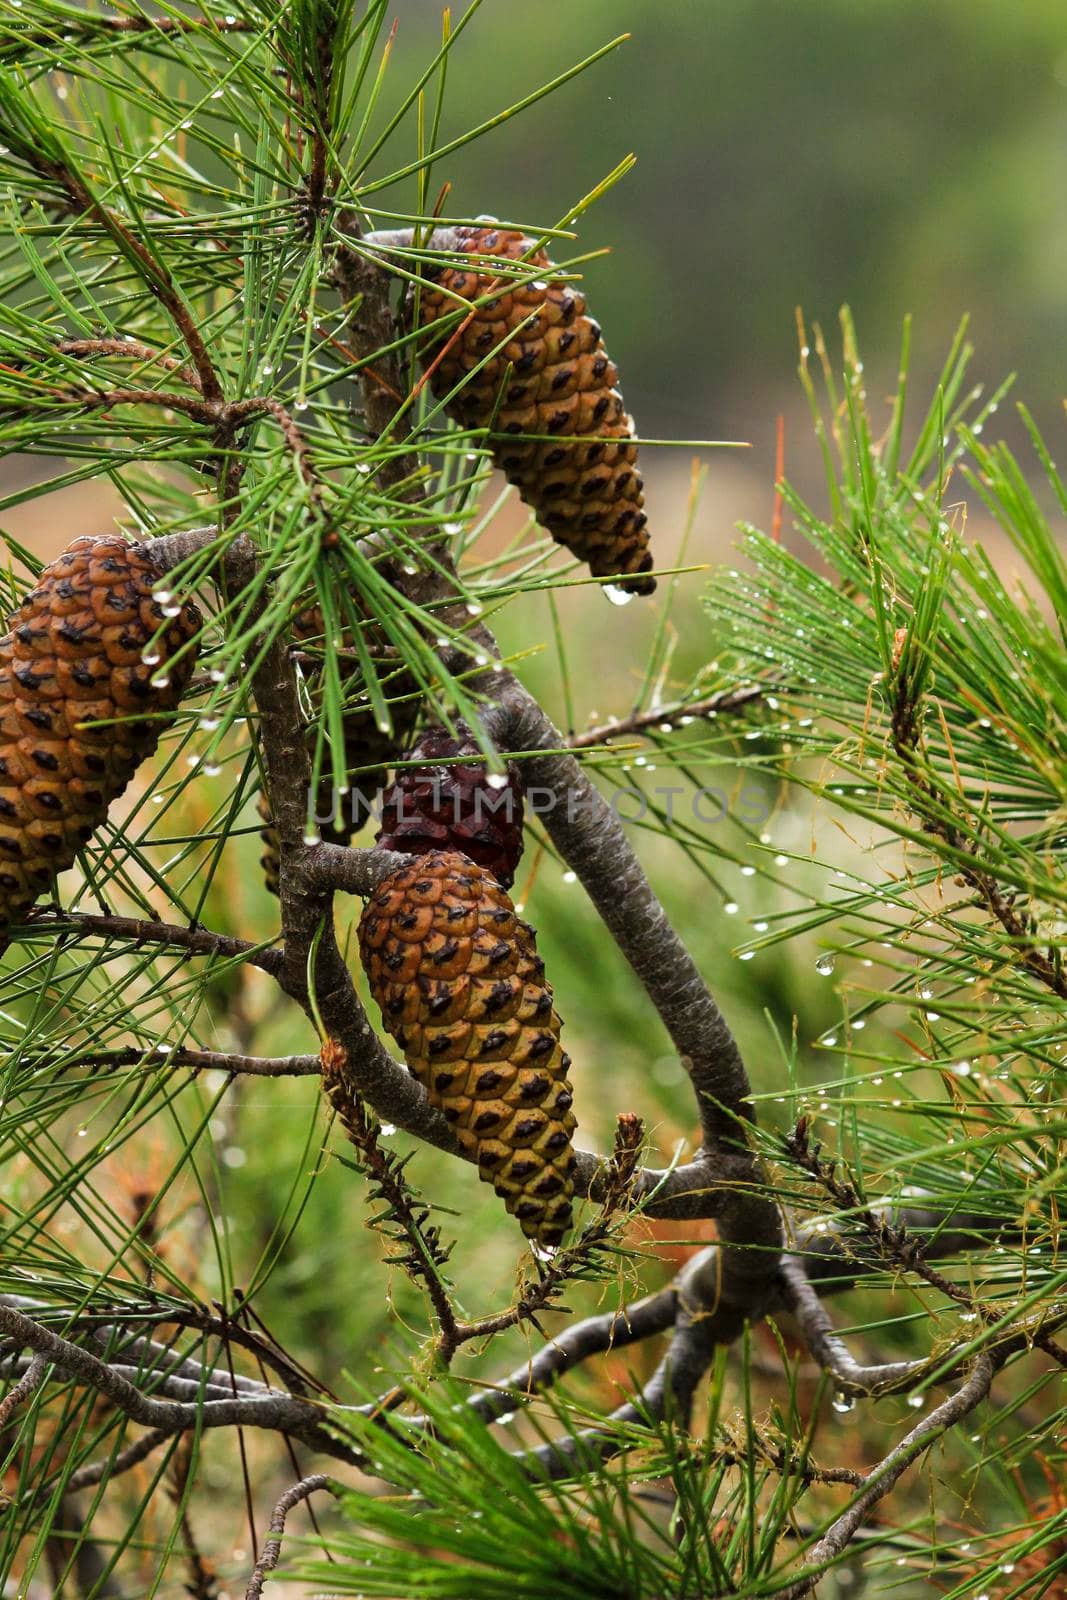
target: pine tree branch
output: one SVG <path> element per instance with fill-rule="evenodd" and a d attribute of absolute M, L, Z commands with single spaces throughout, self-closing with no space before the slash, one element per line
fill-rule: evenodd
<path fill-rule="evenodd" d="M 175 1435 L 170 1429 L 156 1429 L 146 1433 L 123 1450 L 77 1469 L 67 1478 L 66 1487 L 68 1492 L 75 1492 L 121 1475 L 137 1466 L 156 1450 L 173 1439 Z"/>
<path fill-rule="evenodd" d="M 248 1583 L 245 1600 L 261 1600 L 264 1584 L 270 1573 L 275 1570 L 279 1559 L 288 1516 L 291 1511 L 317 1491 L 324 1490 L 336 1496 L 342 1492 L 341 1486 L 325 1475 L 314 1474 L 292 1485 L 277 1501 L 270 1518 L 267 1537 Z"/>
<path fill-rule="evenodd" d="M 906 778 L 911 806 L 926 833 L 944 843 L 953 853 L 953 862 L 964 882 L 973 889 L 981 905 L 995 919 L 1011 942 L 1012 955 L 1036 980 L 1062 1000 L 1067 1000 L 1067 976 L 1058 950 L 1037 948 L 1025 909 L 979 861 L 977 844 L 953 816 L 953 807 L 925 766 L 922 733 L 923 696 L 914 691 L 909 673 L 899 663 L 893 687 L 891 714 L 892 741 Z"/>
<path fill-rule="evenodd" d="M 42 177 L 62 190 L 74 211 L 98 223 L 128 254 L 146 285 L 170 318 L 187 349 L 198 377 L 201 394 L 206 402 L 220 402 L 224 399 L 222 387 L 195 317 L 167 267 L 152 254 L 121 217 L 98 200 L 82 177 L 61 158 L 24 141 L 17 151 L 22 160 Z"/>
<path fill-rule="evenodd" d="M 888 1493 L 910 1465 L 951 1428 L 972 1412 L 989 1393 L 996 1368 L 993 1358 L 984 1353 L 976 1359 L 963 1386 L 917 1424 L 897 1446 L 865 1477 L 863 1489 L 814 1546 L 809 1554 L 806 1573 L 780 1592 L 782 1600 L 800 1600 L 814 1589 L 824 1572 L 842 1553 L 864 1522 L 870 1509 Z"/>
<path fill-rule="evenodd" d="M 357 1465 L 363 1456 L 326 1427 L 336 1421 L 314 1403 L 276 1392 L 234 1395 L 231 1388 L 226 1398 L 203 1398 L 183 1401 L 152 1398 L 144 1393 L 120 1371 L 9 1306 L 0 1303 L 0 1331 L 20 1345 L 34 1350 L 73 1380 L 104 1395 L 131 1420 L 148 1428 L 173 1435 L 191 1428 L 246 1427 L 276 1431 L 290 1435 L 315 1449 Z"/>
<path fill-rule="evenodd" d="M 49 1369 L 49 1361 L 45 1356 L 38 1354 L 32 1358 L 12 1388 L 0 1403 L 0 1432 L 7 1427 L 14 1413 L 22 1402 L 37 1392 L 46 1381 Z"/>
<path fill-rule="evenodd" d="M 585 750 L 612 743 L 617 739 L 643 734 L 652 730 L 668 732 L 689 721 L 738 712 L 753 704 L 760 704 L 768 693 L 780 693 L 780 686 L 753 684 L 735 689 L 724 689 L 698 700 L 634 712 L 629 715 L 569 736 L 563 741 L 571 750 Z"/>
<path fill-rule="evenodd" d="M 717 1345 L 733 1343 L 748 1319 L 742 1309 L 724 1302 L 720 1293 L 724 1251 L 712 1246 L 689 1261 L 674 1283 L 677 1298 L 674 1328 L 668 1351 L 645 1387 L 634 1398 L 613 1411 L 607 1421 L 615 1427 L 595 1427 L 568 1434 L 533 1449 L 516 1452 L 516 1458 L 534 1477 L 563 1478 L 588 1469 L 591 1462 L 608 1460 L 630 1446 L 625 1430 L 630 1424 L 644 1427 L 669 1418 L 683 1430 L 689 1426 L 697 1388 L 711 1365 Z"/>
<path fill-rule="evenodd" d="M 195 389 L 200 390 L 200 378 L 196 371 L 176 358 L 134 339 L 83 338 L 62 340 L 55 347 L 59 353 L 81 358 L 100 356 L 112 357 L 160 367 L 164 370 L 175 374 Z"/>
<path fill-rule="evenodd" d="M 677 1291 L 673 1284 L 667 1288 L 614 1312 L 591 1317 L 558 1332 L 520 1367 L 469 1400 L 470 1411 L 487 1422 L 498 1421 L 516 1408 L 551 1387 L 567 1372 L 596 1355 L 623 1348 L 666 1331 L 676 1321 Z"/>
<path fill-rule="evenodd" d="M 116 915 L 61 911 L 31 910 L 26 916 L 22 925 L 32 934 L 53 933 L 61 938 L 72 933 L 124 940 L 134 945 L 157 944 L 165 948 L 184 949 L 192 954 L 243 960 L 271 975 L 277 975 L 281 969 L 283 952 L 232 936 L 215 933 L 207 929 L 187 927 Z"/>
<path fill-rule="evenodd" d="M 570 755 L 547 754 L 524 761 L 528 792 L 535 786 L 545 794 L 545 825 L 571 869 L 576 872 L 596 908 L 652 1000 L 688 1072 L 696 1095 L 707 1151 L 742 1154 L 744 1124 L 752 1118 L 747 1075 L 737 1044 L 682 940 L 672 928 L 627 839 L 620 820 Z M 722 1241 L 744 1247 L 733 1257 L 723 1294 L 754 1309 L 768 1290 L 782 1236 L 777 1206 L 758 1192 L 759 1164 L 750 1157 L 747 1186 L 742 1185 L 720 1212 Z M 559 751 L 565 739 L 525 689 L 510 675 L 501 689 L 501 702 L 508 715 L 507 744 L 513 749 Z"/>
<path fill-rule="evenodd" d="M 141 15 L 114 17 L 100 15 L 76 23 L 64 14 L 62 36 L 64 44 L 87 47 L 118 37 L 141 35 L 171 37 L 199 33 L 240 34 L 258 32 L 263 23 L 257 18 L 219 17 L 206 15 L 198 17 L 178 18 Z M 29 28 L 9 35 L 0 42 L 0 60 L 6 63 L 20 60 L 34 50 L 55 51 L 57 44 L 56 30 Z"/>
<path fill-rule="evenodd" d="M 87 1052 L 79 1048 L 73 1066 L 97 1071 L 140 1064 L 151 1065 L 155 1071 L 161 1066 L 190 1068 L 194 1071 L 219 1071 L 231 1076 L 270 1078 L 317 1075 L 320 1069 L 319 1057 L 312 1055 L 295 1055 L 280 1057 L 257 1057 L 240 1054 L 161 1045 L 144 1049 L 133 1047 L 118 1047 L 108 1050 Z M 49 1052 L 38 1058 L 27 1052 L 22 1059 L 29 1065 L 51 1066 L 55 1064 L 55 1055 Z"/>

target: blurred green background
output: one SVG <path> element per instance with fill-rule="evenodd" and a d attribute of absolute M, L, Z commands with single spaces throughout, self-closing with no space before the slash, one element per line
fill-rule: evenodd
<path fill-rule="evenodd" d="M 969 312 L 983 372 L 995 379 L 1015 368 L 1042 424 L 1054 419 L 1062 393 L 1059 368 L 1048 357 L 1067 337 L 1067 212 L 1061 202 L 1067 154 L 1067 16 L 1058 0 L 935 0 L 584 0 L 576 6 L 548 2 L 533 9 L 488 3 L 475 19 L 450 66 L 444 138 L 519 97 L 620 33 L 633 35 L 618 51 L 504 128 L 435 168 L 434 180 L 452 179 L 451 213 L 522 211 L 523 218 L 552 222 L 632 149 L 639 164 L 583 221 L 581 248 L 611 246 L 613 257 L 588 267 L 589 292 L 623 377 L 628 402 L 645 434 L 749 438 L 763 480 L 771 478 L 774 413 L 796 409 L 794 307 L 830 326 L 842 301 L 853 305 L 871 374 L 893 374 L 903 314 L 915 313 L 919 379 L 936 371 L 937 358 L 963 312 Z M 441 27 L 437 0 L 409 0 L 397 7 L 396 73 L 401 82 Z M 792 430 L 789 464 L 802 471 L 804 430 Z"/>

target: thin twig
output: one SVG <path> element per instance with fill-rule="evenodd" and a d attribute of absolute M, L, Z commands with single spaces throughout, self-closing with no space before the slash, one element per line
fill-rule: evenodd
<path fill-rule="evenodd" d="M 277 1567 L 288 1514 L 318 1490 L 324 1490 L 336 1496 L 342 1492 L 341 1486 L 324 1474 L 313 1474 L 293 1485 L 279 1498 L 272 1512 L 269 1523 L 269 1532 L 246 1588 L 246 1600 L 261 1600 L 264 1583 L 267 1577 Z"/>
<path fill-rule="evenodd" d="M 216 933 L 209 930 L 108 914 L 41 910 L 28 912 L 23 925 L 35 934 L 40 932 L 64 935 L 72 932 L 128 941 L 136 945 L 151 944 L 186 950 L 192 954 L 214 956 L 226 959 L 240 959 L 270 974 L 277 974 L 281 966 L 283 952 L 232 936 Z"/>
<path fill-rule="evenodd" d="M 753 704 L 760 704 L 771 690 L 767 685 L 753 684 L 736 689 L 722 690 L 699 700 L 641 711 L 588 729 L 583 733 L 569 736 L 564 742 L 571 750 L 584 750 L 612 743 L 617 739 L 643 734 L 653 729 L 666 732 L 693 721 L 735 713 Z"/>
<path fill-rule="evenodd" d="M 133 1065 L 144 1065 L 157 1070 L 162 1066 L 191 1068 L 195 1071 L 220 1071 L 232 1076 L 248 1076 L 269 1078 L 318 1075 L 320 1068 L 319 1057 L 311 1055 L 296 1055 L 281 1057 L 260 1057 L 161 1045 L 143 1049 L 124 1047 L 101 1051 L 85 1051 L 79 1047 L 73 1059 L 64 1065 L 96 1071 Z M 28 1065 L 56 1066 L 55 1052 L 50 1052 L 39 1061 L 29 1053 L 22 1057 Z"/>
<path fill-rule="evenodd" d="M 809 1555 L 805 1574 L 780 1593 L 782 1600 L 799 1600 L 813 1590 L 824 1572 L 842 1553 L 865 1520 L 872 1506 L 884 1497 L 913 1462 L 928 1449 L 951 1427 L 966 1417 L 989 1393 L 996 1367 L 990 1356 L 983 1354 L 977 1358 L 963 1386 L 921 1420 L 887 1456 L 865 1476 L 862 1490 L 813 1547 Z"/>
<path fill-rule="evenodd" d="M 0 1403 L 0 1431 L 6 1428 L 14 1412 L 21 1403 L 35 1393 L 45 1383 L 50 1363 L 44 1355 L 36 1355 L 31 1361 L 23 1374 Z"/>

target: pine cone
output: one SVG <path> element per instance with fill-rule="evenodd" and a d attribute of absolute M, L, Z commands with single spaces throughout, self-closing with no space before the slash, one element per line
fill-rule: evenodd
<path fill-rule="evenodd" d="M 173 654 L 197 632 L 201 619 L 197 608 L 188 602 L 166 627 L 149 662 L 145 650 L 165 616 L 152 590 L 165 576 L 143 548 L 115 535 L 77 538 L 42 574 L 10 621 L 10 632 L 0 640 L 0 925 L 15 922 L 74 860 L 126 786 L 139 763 L 154 751 L 165 723 L 160 714 L 175 712 L 195 666 L 195 647 L 172 664 Z"/>
<path fill-rule="evenodd" d="M 419 701 L 413 697 L 417 686 L 414 679 L 406 672 L 391 680 L 388 691 L 390 698 L 407 695 L 391 707 L 393 730 L 389 735 L 381 732 L 371 708 L 361 706 L 343 717 L 346 773 L 367 767 L 354 779 L 352 792 L 338 797 L 336 816 L 318 826 L 322 837 L 327 842 L 347 846 L 369 817 L 377 795 L 388 782 L 388 770 L 412 732 L 419 713 Z M 279 894 L 280 846 L 268 796 L 262 791 L 256 805 L 263 824 L 260 834 L 264 849 L 260 860 L 268 892 Z M 292 622 L 295 639 L 305 641 L 322 635 L 323 627 L 321 612 L 316 606 L 299 613 Z M 316 816 L 329 818 L 333 809 L 333 780 L 327 775 L 320 784 L 316 802 Z M 373 641 L 376 656 L 388 649 L 383 642 Z M 315 729 L 309 726 L 307 733 L 309 747 L 314 743 Z"/>
<path fill-rule="evenodd" d="M 551 278 L 518 284 L 480 263 L 483 257 L 496 257 L 552 272 L 550 259 L 520 232 L 489 226 L 455 229 L 455 249 L 472 257 L 472 270 L 440 267 L 422 293 L 419 317 L 424 328 L 451 316 L 426 353 L 427 364 L 445 347 L 430 379 L 434 393 L 443 398 L 473 372 L 448 407 L 463 426 L 484 426 L 494 419 L 495 433 L 557 436 L 551 441 L 494 440 L 493 458 L 554 538 L 587 563 L 595 577 L 620 577 L 619 586 L 642 595 L 655 589 L 655 580 L 645 575 L 652 566 L 632 420 L 616 387 L 617 371 L 603 347 L 599 325 L 585 314 L 585 296 L 574 286 Z M 495 280 L 499 291 L 456 331 L 457 295 L 470 302 L 487 293 Z M 594 442 L 563 443 L 572 435 L 593 435 Z"/>
<path fill-rule="evenodd" d="M 484 761 L 462 761 L 457 758 L 481 756 L 478 747 L 471 737 L 454 738 L 440 727 L 427 729 L 411 752 L 411 761 L 427 765 L 401 767 L 383 798 L 381 829 L 376 843 L 387 849 L 420 856 L 436 850 L 458 850 L 490 872 L 504 889 L 511 886 L 523 846 L 523 789 L 517 763 L 509 763 L 507 774 L 497 785 L 488 777 Z"/>
<path fill-rule="evenodd" d="M 530 927 L 519 919 L 509 898 L 483 869 L 458 852 L 432 852 L 385 878 L 366 905 L 359 931 L 362 960 L 386 1027 L 404 1051 L 409 1067 L 454 1128 L 462 1148 L 477 1158 L 481 1178 L 490 1181 L 529 1238 L 546 1247 L 558 1246 L 570 1226 L 574 1171 L 572 1093 L 566 1075 L 569 1059 L 560 1046 L 560 1025 Z"/>

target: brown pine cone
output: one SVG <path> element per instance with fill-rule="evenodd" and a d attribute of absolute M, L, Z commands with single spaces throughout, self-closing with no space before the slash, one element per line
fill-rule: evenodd
<path fill-rule="evenodd" d="M 388 770 L 414 729 L 420 710 L 414 678 L 407 671 L 390 680 L 387 691 L 389 698 L 404 696 L 391 706 L 393 732 L 383 734 L 370 707 L 359 706 L 343 717 L 346 773 L 352 774 L 361 767 L 350 794 L 337 796 L 336 814 L 331 821 L 319 823 L 320 836 L 327 842 L 347 846 L 371 814 L 377 795 L 388 784 Z M 261 791 L 256 804 L 263 825 L 259 833 L 264 847 L 260 862 L 268 891 L 277 895 L 280 869 L 280 847 L 267 794 Z M 299 613 L 293 620 L 293 635 L 301 642 L 321 636 L 323 629 L 322 614 L 316 606 Z M 329 819 L 333 806 L 333 781 L 327 776 L 319 786 L 315 815 Z M 376 639 L 373 646 L 375 655 L 380 657 L 389 648 Z M 306 730 L 309 747 L 314 743 L 314 726 Z"/>
<path fill-rule="evenodd" d="M 483 869 L 458 852 L 431 852 L 386 877 L 367 903 L 359 930 L 362 961 L 385 1024 L 403 1050 L 409 1066 L 453 1127 L 462 1148 L 477 1158 L 481 1178 L 491 1182 L 528 1237 L 545 1247 L 558 1247 L 571 1224 L 574 1167 L 572 1093 L 566 1074 L 570 1063 L 560 1044 L 561 1026 L 531 928 L 518 918 L 508 896 Z"/>
<path fill-rule="evenodd" d="M 154 751 L 168 714 L 176 710 L 195 666 L 195 647 L 173 662 L 172 657 L 200 628 L 198 608 L 188 602 L 169 623 L 148 660 L 145 651 L 166 615 L 152 591 L 165 577 L 144 548 L 116 535 L 78 538 L 46 568 L 11 619 L 9 632 L 0 641 L 0 926 L 16 921 L 75 859 L 78 851 L 104 820 L 110 803 L 121 794 L 139 763 Z"/>
<path fill-rule="evenodd" d="M 462 426 L 483 426 L 494 420 L 496 434 L 554 436 L 549 442 L 499 438 L 492 443 L 493 458 L 552 536 L 588 564 L 595 577 L 620 577 L 619 587 L 637 594 L 651 593 L 656 583 L 647 574 L 652 565 L 632 421 L 615 386 L 618 374 L 603 346 L 599 325 L 586 314 L 586 298 L 577 287 L 553 278 L 549 257 L 520 232 L 491 225 L 454 230 L 454 249 L 472 257 L 471 270 L 441 266 L 421 295 L 420 318 L 423 328 L 450 317 L 425 353 L 427 365 L 444 350 L 430 377 L 433 390 L 441 398 L 463 383 L 448 409 Z M 546 270 L 546 279 L 519 283 L 495 273 L 484 257 L 495 257 Z M 495 280 L 498 290 L 465 323 L 453 315 L 464 308 L 457 295 L 470 302 L 487 293 Z M 593 435 L 590 441 L 566 443 L 568 436 Z"/>
<path fill-rule="evenodd" d="M 455 738 L 441 727 L 428 728 L 411 751 L 410 760 L 425 765 L 400 767 L 382 802 L 382 825 L 376 842 L 385 849 L 421 856 L 436 850 L 458 850 L 490 872 L 504 889 L 512 885 L 523 844 L 523 788 L 517 763 L 509 763 L 506 775 L 497 784 L 489 777 L 483 760 L 459 760 L 464 757 L 480 757 L 479 747 L 470 736 Z"/>

